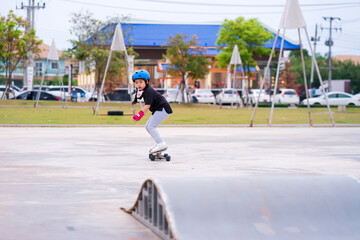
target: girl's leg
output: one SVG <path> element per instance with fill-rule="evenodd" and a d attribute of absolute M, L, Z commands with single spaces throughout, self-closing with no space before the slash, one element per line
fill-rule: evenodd
<path fill-rule="evenodd" d="M 157 111 L 151 116 L 147 122 L 145 127 L 146 129 L 155 141 L 158 144 L 162 143 L 166 144 L 165 143 L 161 137 L 157 129 L 157 126 L 167 118 L 168 118 L 169 114 L 164 109 L 161 111 Z"/>

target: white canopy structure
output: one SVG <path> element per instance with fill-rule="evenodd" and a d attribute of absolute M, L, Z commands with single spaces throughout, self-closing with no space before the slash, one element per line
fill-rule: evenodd
<path fill-rule="evenodd" d="M 300 33 L 300 29 L 304 29 L 308 41 L 312 56 L 312 61 L 316 68 L 318 76 L 325 98 L 332 123 L 332 126 L 335 126 L 335 123 L 328 102 L 323 85 L 323 83 L 313 50 L 311 46 L 310 41 L 306 27 L 306 23 L 299 5 L 298 0 L 287 0 L 282 16 L 276 37 L 274 43 L 267 65 L 266 69 L 269 69 L 272 58 L 277 40 L 281 29 L 283 29 L 283 33 L 279 56 L 275 81 L 274 92 L 272 103 L 271 112 L 269 122 L 269 126 L 271 126 L 274 107 L 274 98 L 277 91 L 278 81 L 279 80 L 280 64 L 282 56 L 286 29 L 297 29 L 299 38 L 300 46 L 300 50 L 302 62 L 303 74 L 305 86 L 306 97 L 308 100 L 308 91 L 306 75 L 304 59 L 303 55 L 301 38 Z M 255 106 L 250 124 L 251 128 L 253 126 L 253 122 L 260 97 L 265 81 L 262 81 L 260 89 L 260 93 L 257 99 Z M 311 115 L 309 103 L 307 100 L 307 104 L 309 119 L 309 123 L 311 127 L 312 125 Z M 264 71 L 264 78 L 265 80 L 269 71 Z"/>
<path fill-rule="evenodd" d="M 228 69 L 228 74 L 229 78 L 227 80 L 227 88 L 231 88 L 231 85 L 234 87 L 235 87 L 236 79 L 236 71 L 238 63 L 240 66 L 242 63 L 239 52 L 237 44 L 236 46 L 235 44 L 232 55 L 229 65 L 229 66 L 234 65 L 233 76 L 233 84 L 231 84 L 231 78 L 230 71 L 230 66 Z"/>
<path fill-rule="evenodd" d="M 94 115 L 97 115 L 98 113 L 99 104 L 102 98 L 101 96 L 104 88 L 104 84 L 105 82 L 106 76 L 111 59 L 112 51 L 120 51 L 124 52 L 124 58 L 126 66 L 127 77 L 128 81 L 128 91 L 130 95 L 130 90 L 129 67 L 127 51 L 125 46 L 124 39 L 120 23 L 118 23 L 116 27 L 112 42 L 110 49 L 109 57 L 108 58 L 105 71 L 102 82 L 98 98 L 96 104 L 94 108 Z"/>
<path fill-rule="evenodd" d="M 56 61 L 58 66 L 58 74 L 59 82 L 61 93 L 61 97 L 63 108 L 66 104 L 67 106 L 64 88 L 62 78 L 62 76 L 60 76 L 60 66 L 59 57 L 56 48 L 54 39 L 52 39 L 52 42 L 49 53 L 48 54 L 46 64 L 43 71 L 39 91 L 37 92 L 36 101 L 34 105 L 34 108 L 37 108 L 41 93 L 45 75 L 45 73 L 48 63 L 49 60 L 54 61 Z M 65 105 L 64 103 L 65 101 Z"/>

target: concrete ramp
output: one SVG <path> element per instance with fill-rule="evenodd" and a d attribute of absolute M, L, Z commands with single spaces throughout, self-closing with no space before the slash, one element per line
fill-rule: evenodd
<path fill-rule="evenodd" d="M 144 182 L 134 206 L 126 211 L 152 230 L 163 239 L 199 240 L 206 239 L 267 240 L 271 239 L 282 240 L 313 239 L 360 240 L 360 184 L 358 180 L 348 176 L 253 176 L 251 177 L 219 178 L 163 178 L 149 179 Z"/>

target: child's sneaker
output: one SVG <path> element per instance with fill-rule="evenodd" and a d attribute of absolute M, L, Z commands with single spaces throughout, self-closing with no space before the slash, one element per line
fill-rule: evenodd
<path fill-rule="evenodd" d="M 154 153 L 163 151 L 167 149 L 168 147 L 164 142 L 163 143 L 157 144 L 151 151 L 151 153 Z"/>
<path fill-rule="evenodd" d="M 149 153 L 153 152 L 151 151 L 159 144 L 156 144 L 150 148 Z"/>

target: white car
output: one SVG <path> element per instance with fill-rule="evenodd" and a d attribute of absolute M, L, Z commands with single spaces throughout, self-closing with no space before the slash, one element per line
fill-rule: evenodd
<path fill-rule="evenodd" d="M 77 100 L 78 102 L 85 101 L 97 101 L 97 94 L 94 94 L 80 87 L 76 86 L 75 87 L 75 88 L 77 92 Z M 60 86 L 49 86 L 46 88 L 46 92 L 47 91 L 54 95 L 59 97 L 63 97 L 63 93 L 61 90 L 62 88 L 64 92 L 65 90 L 65 97 L 70 99 L 71 95 L 68 90 L 69 90 L 68 86 L 64 86 L 63 88 Z M 105 101 L 104 95 L 102 98 L 102 101 Z"/>
<path fill-rule="evenodd" d="M 240 104 L 241 101 L 240 98 L 239 94 L 236 89 L 226 88 L 228 89 L 222 89 L 222 90 L 216 97 L 216 103 L 219 104 L 232 104 L 230 103 L 236 104 Z"/>
<path fill-rule="evenodd" d="M 276 95 L 274 97 L 274 101 L 275 103 L 284 104 L 299 104 L 299 97 L 297 93 L 294 89 L 290 89 L 282 88 L 278 90 Z"/>
<path fill-rule="evenodd" d="M 10 86 L 9 99 L 13 99 L 14 98 L 14 94 L 15 94 L 15 98 L 22 93 L 18 87 L 16 86 Z M 0 99 L 5 99 L 5 96 L 3 96 L 6 88 L 6 85 L 0 85 Z"/>
<path fill-rule="evenodd" d="M 205 103 L 216 104 L 216 100 L 214 95 L 210 89 L 194 89 L 191 93 L 191 95 L 190 95 L 193 102 L 200 103 Z"/>
<path fill-rule="evenodd" d="M 182 95 L 180 90 L 175 88 L 168 88 L 170 89 L 166 89 L 163 95 L 168 102 L 181 102 L 182 100 Z"/>
<path fill-rule="evenodd" d="M 330 105 L 353 105 L 360 106 L 360 96 L 358 97 L 352 95 L 347 93 L 341 92 L 328 92 L 330 93 L 326 93 L 329 104 Z M 324 95 L 323 95 L 313 98 L 309 98 L 309 105 L 317 105 L 315 104 L 322 105 L 326 105 L 326 101 Z M 307 101 L 305 98 L 302 102 L 303 105 L 307 105 Z"/>
<path fill-rule="evenodd" d="M 267 103 L 271 102 L 271 96 L 264 91 L 266 90 L 262 90 L 261 92 L 261 96 L 260 93 L 260 89 L 250 89 L 249 91 L 249 95 L 253 103 L 257 103 L 256 102 L 258 99 L 258 98 L 260 94 L 260 99 L 259 99 L 259 103 Z M 246 98 L 246 94 L 244 97 Z"/>

